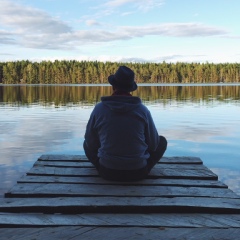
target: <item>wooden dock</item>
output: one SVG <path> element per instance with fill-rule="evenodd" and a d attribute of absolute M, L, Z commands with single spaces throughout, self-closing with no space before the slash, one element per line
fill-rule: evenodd
<path fill-rule="evenodd" d="M 165 157 L 153 169 L 147 179 L 135 182 L 115 182 L 107 181 L 99 177 L 96 171 L 84 155 L 42 155 L 34 165 L 0 201 L 0 239 L 102 239 L 106 240 L 111 239 L 197 239 L 205 240 L 216 239 L 240 239 L 240 196 L 235 193 L 224 184 L 218 180 L 218 176 L 206 167 L 198 157 Z"/>

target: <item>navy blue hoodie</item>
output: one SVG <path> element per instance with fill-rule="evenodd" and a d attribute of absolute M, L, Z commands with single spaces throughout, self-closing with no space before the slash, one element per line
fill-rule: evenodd
<path fill-rule="evenodd" d="M 92 113 L 88 122 L 85 135 L 85 140 L 89 148 L 94 150 L 98 150 L 98 156 L 100 159 L 100 164 L 108 168 L 122 170 L 134 170 L 142 168 L 146 166 L 147 160 L 150 156 L 148 150 L 155 151 L 159 143 L 159 136 L 152 118 L 150 112 L 145 105 L 143 105 L 139 97 L 129 96 L 109 96 L 107 97 L 102 97 L 101 102 L 96 105 Z"/>

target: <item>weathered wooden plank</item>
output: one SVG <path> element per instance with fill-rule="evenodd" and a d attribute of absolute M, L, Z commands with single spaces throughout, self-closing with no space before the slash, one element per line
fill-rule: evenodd
<path fill-rule="evenodd" d="M 55 228 L 49 227 L 45 227 L 47 228 L 2 228 L 0 234 L 0 238 L 3 240 L 36 240 L 51 239 L 55 240 L 56 239 L 62 239 L 66 240 L 71 239 L 91 239 L 91 237 L 90 236 L 82 237 L 80 235 L 85 233 L 86 231 L 90 231 L 95 228 L 91 227 L 53 227 Z"/>
<path fill-rule="evenodd" d="M 34 163 L 34 166 L 40 166 L 59 167 L 66 167 L 85 168 L 92 168 L 94 167 L 91 162 L 80 162 L 62 161 L 43 161 L 39 160 Z M 206 166 L 198 164 L 174 164 L 160 163 L 156 165 L 155 168 L 174 169 L 180 170 L 183 169 L 193 169 L 198 170 L 196 169 L 202 170 L 206 170 L 208 169 Z"/>
<path fill-rule="evenodd" d="M 55 155 L 43 155 L 38 158 L 39 160 L 46 161 L 55 161 L 53 160 L 62 161 L 71 161 L 75 162 L 80 161 L 88 161 L 88 158 L 84 155 L 71 155 L 57 154 Z M 203 163 L 201 159 L 197 157 L 183 156 L 181 157 L 163 157 L 159 163 L 178 164 L 201 164 Z"/>
<path fill-rule="evenodd" d="M 177 169 L 159 168 L 153 168 L 150 173 L 148 177 L 149 178 L 165 178 L 186 179 L 191 179 L 216 180 L 218 179 L 217 175 L 212 172 L 211 170 L 207 169 L 202 170 L 196 169 L 181 169 L 181 171 Z M 98 173 L 95 168 L 73 168 L 53 167 L 45 166 L 41 167 L 37 166 L 35 166 L 26 173 L 29 175 L 41 175 L 48 176 L 46 175 L 55 176 L 98 176 Z"/>
<path fill-rule="evenodd" d="M 87 184 L 110 185 L 114 185 L 135 186 L 135 185 L 146 186 L 152 185 L 159 186 L 173 186 L 198 187 L 221 188 L 228 188 L 228 186 L 223 183 L 219 181 L 213 180 L 201 180 L 179 179 L 145 179 L 140 181 L 132 182 L 122 182 L 108 181 L 103 179 L 99 177 L 75 177 L 53 176 L 47 176 L 25 175 L 20 178 L 17 182 L 20 183 L 57 183 L 55 184 L 62 183 L 82 184 L 81 183 Z"/>
<path fill-rule="evenodd" d="M 73 213 L 86 212 L 91 210 L 91 212 L 112 211 L 120 211 L 120 213 L 136 212 L 138 213 L 147 211 L 156 213 L 157 212 L 183 212 L 187 213 L 191 212 L 220 213 L 240 213 L 240 200 L 238 199 L 219 198 L 197 197 L 175 197 L 171 198 L 165 197 L 157 198 L 159 197 L 127 197 L 123 198 L 117 197 L 73 197 L 75 198 L 67 197 L 56 197 L 54 198 L 4 198 L 0 199 L 0 212 L 50 212 Z"/>
<path fill-rule="evenodd" d="M 97 228 L 87 231 L 82 234 L 78 235 L 78 240 L 81 236 L 84 240 L 86 237 L 90 237 L 86 239 L 113 239 L 117 236 L 118 239 L 136 239 L 141 240 L 152 239 L 168 239 L 189 240 L 187 239 L 202 240 L 225 239 L 235 239 L 235 240 L 239 237 L 240 229 L 231 229 L 233 228 L 225 229 L 220 229 L 198 228 L 168 228 L 160 227 L 158 228 Z"/>
<path fill-rule="evenodd" d="M 196 157 L 184 156 L 180 156 L 182 157 L 166 157 L 160 158 L 162 159 L 158 162 L 161 164 L 161 163 L 176 164 L 203 164 L 202 160 L 200 158 Z"/>
<path fill-rule="evenodd" d="M 73 197 L 80 196 L 120 196 L 124 197 L 133 196 L 145 197 L 143 196 L 166 197 L 188 196 L 191 197 L 210 197 L 214 198 L 218 197 L 235 198 L 240 198 L 239 196 L 229 189 L 219 188 L 186 187 L 166 186 L 127 186 L 129 187 L 118 185 L 120 186 L 108 185 L 97 185 L 75 184 L 55 184 L 51 183 L 47 184 L 35 183 L 17 183 L 9 192 L 4 195 L 7 197 L 29 197 L 33 196 L 38 197 L 44 197 L 69 196 Z"/>
<path fill-rule="evenodd" d="M 0 227 L 23 227 L 30 226 L 28 227 L 69 226 L 84 226 L 119 227 L 161 227 L 190 228 L 208 227 L 209 228 L 240 228 L 240 214 L 180 214 L 176 213 L 172 214 L 157 213 L 141 214 L 106 214 L 102 213 L 94 214 L 96 213 L 74 214 L 70 215 L 66 214 L 35 214 L 21 213 L 23 214 L 15 213 L 0 213 Z"/>
<path fill-rule="evenodd" d="M 193 179 L 212 180 L 218 180 L 218 176 L 210 170 L 209 169 L 205 170 L 183 169 L 179 170 L 175 169 L 154 168 L 153 168 L 150 173 L 149 176 L 151 178 L 166 178 L 185 179 Z"/>
<path fill-rule="evenodd" d="M 140 227 L 125 227 L 121 228 L 115 227 L 94 227 L 64 226 L 66 227 L 42 228 L 5 228 L 1 229 L 0 235 L 1 239 L 15 240 L 17 235 L 17 240 L 36 239 L 34 240 L 51 239 L 66 239 L 77 240 L 82 239 L 86 240 L 99 239 L 109 240 L 116 239 L 121 239 L 154 240 L 158 239 L 179 240 L 220 240 L 239 240 L 240 230 L 239 228 L 229 228 L 225 229 L 213 228 L 168 228 L 160 227 L 156 228 Z"/>
<path fill-rule="evenodd" d="M 88 161 L 88 162 L 81 161 L 77 162 L 69 161 L 62 161 L 64 160 L 60 161 L 45 161 L 39 160 L 34 163 L 34 166 L 41 166 L 58 167 L 70 167 L 83 168 L 87 167 L 88 168 L 92 168 L 94 167 L 92 163 Z"/>
<path fill-rule="evenodd" d="M 99 176 L 97 170 L 94 168 L 78 168 L 80 169 L 74 168 L 70 168 L 52 167 L 45 166 L 41 167 L 35 166 L 34 167 L 30 169 L 27 173 L 29 175 L 34 175 L 53 176 Z"/>
<path fill-rule="evenodd" d="M 40 160 L 47 161 L 53 161 L 55 160 L 60 161 L 64 160 L 63 161 L 69 160 L 67 161 L 88 161 L 88 158 L 84 155 L 75 155 L 59 154 L 43 154 L 45 155 L 41 155 L 38 159 Z"/>

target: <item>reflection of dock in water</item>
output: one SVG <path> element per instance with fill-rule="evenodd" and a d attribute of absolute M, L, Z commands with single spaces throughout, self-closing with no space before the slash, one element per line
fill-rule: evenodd
<path fill-rule="evenodd" d="M 7 239 L 127 239 L 240 239 L 240 197 L 231 190 L 224 184 L 218 181 L 218 177 L 204 165 L 200 159 L 195 157 L 165 157 L 152 170 L 148 178 L 138 182 L 110 182 L 99 177 L 97 172 L 85 156 L 75 155 L 42 155 L 34 165 L 0 201 L 0 239 Z"/>

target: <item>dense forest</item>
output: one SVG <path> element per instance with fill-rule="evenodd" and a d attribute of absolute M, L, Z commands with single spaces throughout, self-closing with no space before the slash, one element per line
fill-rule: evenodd
<path fill-rule="evenodd" d="M 226 83 L 235 82 L 240 83 L 240 63 L 222 63 L 218 64 L 208 63 L 185 63 L 181 62 L 175 63 L 168 63 L 164 62 L 160 63 L 127 63 L 88 61 L 77 61 L 73 60 L 69 61 L 53 61 L 31 62 L 27 60 L 22 61 L 8 62 L 0 62 L 0 83 L 7 84 L 17 84 L 21 83 L 26 84 L 84 84 L 93 83 L 97 84 L 102 83 L 107 83 L 107 77 L 115 72 L 120 65 L 126 65 L 135 71 L 136 77 L 136 81 L 139 83 L 217 83 L 222 82 Z"/>

